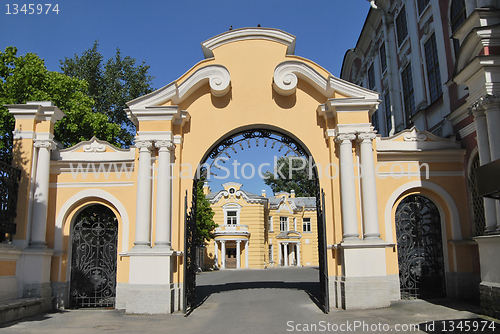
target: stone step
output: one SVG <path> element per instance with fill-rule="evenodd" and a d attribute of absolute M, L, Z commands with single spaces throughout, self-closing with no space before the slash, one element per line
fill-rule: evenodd
<path fill-rule="evenodd" d="M 19 298 L 15 299 L 0 301 L 0 324 L 12 321 L 31 316 L 38 314 L 42 312 L 42 298 Z"/>

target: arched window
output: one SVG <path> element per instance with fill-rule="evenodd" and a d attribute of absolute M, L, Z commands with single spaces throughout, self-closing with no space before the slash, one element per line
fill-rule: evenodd
<path fill-rule="evenodd" d="M 450 11 L 450 24 L 452 33 L 454 33 L 463 22 L 465 21 L 466 17 L 465 3 L 464 0 L 452 0 Z M 460 47 L 459 41 L 457 39 L 453 39 L 455 55 L 457 55 L 458 51 Z"/>
<path fill-rule="evenodd" d="M 476 237 L 484 234 L 485 226 L 485 221 L 484 202 L 483 198 L 478 195 L 476 183 L 476 170 L 480 165 L 479 154 L 476 154 L 471 165 L 468 182 L 469 188 L 470 201 L 473 226 L 473 233 Z"/>

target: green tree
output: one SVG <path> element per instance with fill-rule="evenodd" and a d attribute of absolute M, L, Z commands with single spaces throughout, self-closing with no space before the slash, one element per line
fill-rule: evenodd
<path fill-rule="evenodd" d="M 121 128 L 120 135 L 114 140 L 126 147 L 131 145 L 135 135 L 135 127 L 132 122 L 128 119 L 125 110 L 126 106 L 126 102 L 153 91 L 152 84 L 153 77 L 147 74 L 149 67 L 144 61 L 140 64 L 136 66 L 136 60 L 128 56 L 123 57 L 119 49 L 116 50 L 115 56 L 104 63 L 103 57 L 98 51 L 98 41 L 95 41 L 93 47 L 83 52 L 81 56 L 75 54 L 73 58 L 66 58 L 60 61 L 63 73 L 69 76 L 85 80 L 89 83 L 88 87 L 87 94 L 94 99 L 95 103 L 93 107 L 94 112 L 101 113 L 107 116 L 109 122 L 119 124 Z"/>
<path fill-rule="evenodd" d="M 204 185 L 203 179 L 197 183 L 197 203 L 196 220 L 197 228 L 196 245 L 202 245 L 206 241 L 208 241 L 214 238 L 214 229 L 219 226 L 214 222 L 213 218 L 215 214 L 211 207 L 210 203 L 207 199 L 203 191 L 203 183 Z"/>
<path fill-rule="evenodd" d="M 289 192 L 293 189 L 297 197 L 316 197 L 316 184 L 314 176 L 310 170 L 308 162 L 306 158 L 301 158 L 293 156 L 289 156 L 287 157 L 279 157 L 277 160 L 277 169 L 272 171 L 268 170 L 262 174 L 266 177 L 263 182 L 267 185 L 270 186 L 274 193 L 285 191 L 285 192 Z M 290 168 L 290 162 L 293 169 Z"/>
<path fill-rule="evenodd" d="M 15 122 L 14 118 L 3 105 L 8 104 L 23 104 L 29 101 L 51 101 L 67 115 L 55 125 L 55 139 L 61 142 L 66 146 L 71 146 L 83 140 L 87 140 L 94 136 L 115 143 L 114 139 L 120 134 L 120 125 L 109 123 L 106 116 L 92 111 L 93 99 L 87 95 L 88 85 L 86 81 L 70 77 L 61 73 L 49 71 L 45 68 L 44 60 L 39 58 L 36 54 L 30 53 L 21 56 L 17 56 L 17 48 L 11 46 L 6 48 L 4 52 L 0 52 L 0 155 L 3 160 L 9 161 L 12 157 L 13 133 Z"/>

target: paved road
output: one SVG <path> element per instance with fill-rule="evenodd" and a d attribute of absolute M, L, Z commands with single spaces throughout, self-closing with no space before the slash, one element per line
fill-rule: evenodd
<path fill-rule="evenodd" d="M 315 325 L 319 332 L 361 332 L 368 333 L 375 332 L 396 331 L 409 324 L 421 324 L 420 329 L 430 333 L 432 323 L 437 333 L 443 325 L 442 320 L 456 320 L 452 322 L 444 322 L 445 328 L 449 330 L 452 324 L 456 326 L 462 321 L 462 326 L 482 326 L 491 324 L 476 314 L 479 310 L 476 306 L 456 301 L 442 300 L 431 303 L 422 300 L 396 302 L 390 308 L 374 310 L 344 311 L 334 310 L 328 315 L 323 314 L 315 303 L 319 287 L 317 282 L 318 272 L 316 268 L 281 268 L 265 270 L 232 270 L 202 273 L 197 276 L 198 284 L 197 288 L 199 305 L 187 318 L 180 314 L 159 316 L 127 315 L 115 310 L 70 310 L 39 316 L 0 326 L 0 333 L 98 333 L 103 331 L 121 333 L 283 333 L 295 331 L 313 331 Z M 495 333 L 500 332 L 500 325 L 496 324 Z M 465 323 L 465 319 L 472 319 L 470 323 Z"/>

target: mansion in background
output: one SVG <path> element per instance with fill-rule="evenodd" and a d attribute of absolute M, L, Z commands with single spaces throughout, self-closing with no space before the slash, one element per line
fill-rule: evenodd
<path fill-rule="evenodd" d="M 213 220 L 219 225 L 215 231 L 215 238 L 212 245 L 207 243 L 205 251 L 205 268 L 229 269 L 230 268 L 239 269 L 243 268 L 258 269 L 293 266 L 318 266 L 318 249 L 316 197 L 295 197 L 295 193 L 281 192 L 267 198 L 265 191 L 258 195 L 242 190 L 242 184 L 229 182 L 222 185 L 224 189 L 217 192 L 211 192 L 210 188 L 206 182 L 203 190 L 215 213 Z"/>

